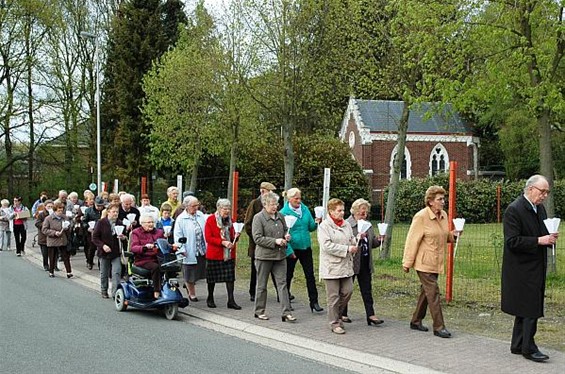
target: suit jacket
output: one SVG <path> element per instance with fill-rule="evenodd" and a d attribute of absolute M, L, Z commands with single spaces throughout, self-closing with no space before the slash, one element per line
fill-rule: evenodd
<path fill-rule="evenodd" d="M 247 234 L 249 238 L 248 254 L 250 257 L 254 257 L 256 246 L 256 244 L 253 238 L 252 227 L 254 216 L 263 210 L 263 208 L 261 200 L 261 196 L 259 196 L 250 203 L 246 212 L 244 223 L 244 229 Z"/>
<path fill-rule="evenodd" d="M 508 206 L 504 214 L 503 222 L 504 238 L 504 249 L 502 267 L 502 273 L 501 308 L 503 312 L 516 316 L 534 318 L 542 317 L 544 312 L 544 298 L 547 262 L 547 246 L 538 246 L 538 237 L 549 234 L 543 221 L 547 216 L 544 205 L 537 205 L 537 214 L 530 203 L 524 196 L 520 196 Z"/>

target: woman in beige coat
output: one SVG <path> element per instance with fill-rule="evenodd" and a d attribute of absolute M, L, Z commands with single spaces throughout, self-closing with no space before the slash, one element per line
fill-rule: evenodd
<path fill-rule="evenodd" d="M 342 318 L 344 309 L 347 305 L 351 297 L 353 288 L 352 278 L 354 274 L 353 267 L 353 256 L 357 251 L 356 241 L 350 224 L 344 220 L 344 203 L 339 199 L 333 198 L 328 201 L 327 208 L 329 213 L 327 218 L 319 225 L 318 234 L 320 249 L 320 278 L 324 279 L 326 286 L 328 317 L 332 331 L 337 334 L 345 334 Z"/>
<path fill-rule="evenodd" d="M 69 252 L 67 249 L 68 237 L 67 233 L 71 225 L 65 213 L 65 205 L 58 201 L 53 206 L 53 213 L 46 217 L 42 225 L 41 231 L 46 237 L 48 251 L 49 265 L 49 277 L 54 278 L 54 271 L 57 259 L 57 253 L 61 254 L 67 273 L 67 278 L 73 277 L 70 260 Z"/>
<path fill-rule="evenodd" d="M 421 283 L 421 291 L 418 299 L 417 306 L 410 323 L 410 329 L 421 331 L 428 331 L 428 327 L 423 326 L 422 321 L 426 314 L 426 310 L 429 306 L 433 321 L 434 335 L 444 338 L 451 338 L 451 333 L 445 328 L 440 301 L 440 293 L 437 281 L 439 274 L 443 274 L 444 258 L 447 242 L 454 242 L 455 231 L 450 233 L 448 227 L 448 218 L 446 213 L 443 209 L 446 191 L 441 186 L 430 186 L 426 192 L 424 200 L 426 207 L 414 215 L 406 240 L 403 261 L 403 270 L 407 273 L 411 267 L 416 270 Z"/>

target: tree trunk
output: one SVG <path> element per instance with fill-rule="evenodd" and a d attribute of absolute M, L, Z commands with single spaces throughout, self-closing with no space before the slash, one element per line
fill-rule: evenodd
<path fill-rule="evenodd" d="M 392 231 L 394 222 L 395 210 L 395 198 L 399 183 L 402 163 L 404 159 L 405 151 L 406 138 L 408 127 L 410 104 L 404 101 L 403 110 L 398 128 L 397 149 L 397 153 L 395 158 L 393 161 L 393 169 L 391 179 L 389 185 L 389 189 L 387 199 L 385 217 L 385 221 L 388 225 L 385 241 L 383 244 L 383 249 L 380 255 L 381 259 L 390 259 L 390 248 L 392 240 Z"/>
<path fill-rule="evenodd" d="M 230 162 L 229 171 L 228 188 L 227 195 L 229 200 L 233 202 L 234 197 L 233 194 L 233 175 L 236 169 L 238 153 L 237 155 L 239 127 L 239 117 L 232 126 L 232 141 L 230 153 Z"/>
<path fill-rule="evenodd" d="M 284 152 L 284 170 L 285 174 L 284 179 L 284 191 L 292 188 L 294 169 L 294 154 L 292 137 L 293 133 L 293 127 L 291 123 L 287 121 L 282 127 L 283 138 Z"/>

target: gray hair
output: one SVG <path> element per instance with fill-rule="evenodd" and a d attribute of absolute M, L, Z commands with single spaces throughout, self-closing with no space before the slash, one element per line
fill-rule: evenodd
<path fill-rule="evenodd" d="M 231 202 L 229 199 L 225 198 L 221 198 L 217 200 L 216 206 L 217 210 L 220 210 L 222 208 L 231 208 Z"/>
<path fill-rule="evenodd" d="M 366 200 L 362 198 L 361 198 L 354 201 L 350 209 L 350 211 L 352 214 L 356 214 L 361 208 L 361 207 L 366 206 L 368 210 L 370 210 L 371 204 Z"/>
<path fill-rule="evenodd" d="M 71 192 L 68 196 L 68 198 L 72 200 L 72 199 L 77 198 L 78 200 L 78 193 L 73 191 L 74 192 Z"/>
<path fill-rule="evenodd" d="M 262 204 L 264 207 L 268 205 L 269 203 L 274 202 L 278 203 L 279 199 L 279 196 L 273 192 L 271 191 L 268 192 L 261 196 L 261 200 Z"/>
<path fill-rule="evenodd" d="M 199 203 L 199 200 L 194 196 L 186 196 L 183 201 L 182 203 L 183 207 L 187 207 L 191 204 L 197 202 Z"/>
<path fill-rule="evenodd" d="M 531 176 L 526 182 L 523 192 L 526 193 L 530 187 L 542 180 L 548 183 L 549 183 L 547 179 L 547 178 L 542 175 L 538 174 Z"/>
<path fill-rule="evenodd" d="M 120 202 L 122 202 L 122 203 L 128 200 L 131 200 L 133 204 L 134 201 L 135 203 L 135 199 L 133 195 L 126 193 L 125 193 L 120 196 Z"/>
<path fill-rule="evenodd" d="M 148 220 L 149 219 L 154 223 L 155 223 L 154 216 L 150 213 L 144 213 L 140 215 L 139 222 L 142 223 L 146 223 Z"/>
<path fill-rule="evenodd" d="M 66 197 L 68 197 L 68 194 L 66 190 L 60 190 L 58 193 L 58 197 L 60 198 L 63 194 Z"/>
<path fill-rule="evenodd" d="M 167 195 L 168 195 L 174 191 L 178 192 L 178 188 L 175 186 L 171 186 L 169 187 L 168 187 L 167 191 Z"/>

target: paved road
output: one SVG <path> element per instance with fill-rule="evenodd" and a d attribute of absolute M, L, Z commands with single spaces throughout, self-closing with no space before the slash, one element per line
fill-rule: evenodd
<path fill-rule="evenodd" d="M 296 356 L 318 361 L 346 370 L 370 374 L 392 372 L 418 374 L 437 372 L 464 374 L 488 373 L 507 374 L 565 373 L 565 353 L 548 349 L 541 344 L 541 349 L 551 357 L 549 361 L 541 364 L 528 361 L 518 355 L 512 355 L 509 351 L 509 342 L 453 331 L 454 337 L 450 339 L 440 339 L 429 333 L 422 333 L 409 330 L 406 321 L 393 321 L 383 313 L 386 323 L 377 327 L 368 327 L 362 321 L 362 315 L 351 312 L 354 323 L 347 326 L 347 334 L 339 336 L 331 333 L 328 327 L 325 314 L 310 313 L 305 300 L 294 300 L 295 315 L 298 319 L 297 324 L 283 323 L 276 316 L 280 315 L 280 305 L 274 299 L 274 292 L 270 289 L 267 313 L 273 317 L 270 321 L 258 321 L 253 318 L 253 306 L 247 294 L 247 281 L 239 279 L 236 283 L 236 300 L 244 309 L 240 311 L 226 309 L 225 287 L 216 286 L 216 299 L 217 309 L 208 309 L 204 301 L 197 302 L 182 310 L 184 321 L 192 325 L 218 332 L 270 348 L 292 353 Z M 75 277 L 73 281 L 95 291 L 99 290 L 99 271 L 86 269 L 83 252 L 79 252 L 72 260 Z M 28 240 L 27 255 L 20 259 L 34 263 L 41 280 L 48 277 L 40 268 L 41 258 L 38 247 L 32 248 Z M 205 293 L 205 283 L 198 283 L 197 288 L 201 300 Z M 98 294 L 92 292 L 93 298 L 101 303 Z M 55 279 L 66 285 L 67 279 Z M 556 326 L 563 330 L 565 326 Z"/>
<path fill-rule="evenodd" d="M 17 258 L 11 252 L 0 253 L 0 373 L 185 373 L 341 373 L 345 371 L 324 364 L 196 326 L 186 322 L 189 318 L 185 316 L 179 321 L 168 321 L 160 313 L 154 312 L 129 311 L 122 313 L 115 311 L 111 300 L 102 300 L 92 291 L 62 276 L 50 280 L 45 273 L 22 258 Z"/>

